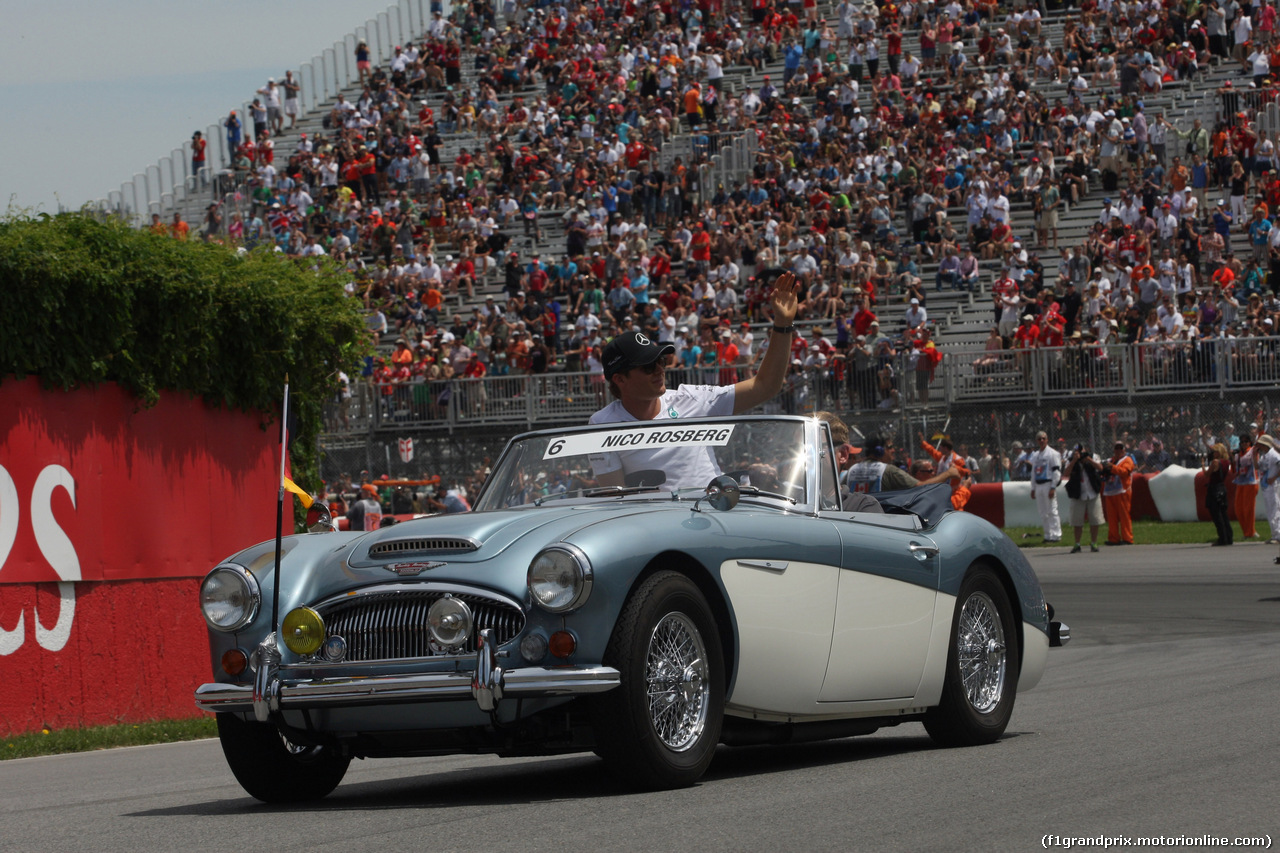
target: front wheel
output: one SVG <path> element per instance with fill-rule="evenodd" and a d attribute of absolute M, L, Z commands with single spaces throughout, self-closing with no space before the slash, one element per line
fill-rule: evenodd
<path fill-rule="evenodd" d="M 1017 627 L 1007 593 L 994 571 L 985 566 L 974 566 L 961 585 L 952 624 L 944 685 L 940 704 L 926 713 L 924 724 L 933 741 L 944 746 L 964 746 L 992 743 L 1004 733 L 1010 719 L 1016 694 L 1019 666 Z"/>
<path fill-rule="evenodd" d="M 615 775 L 628 784 L 642 789 L 669 789 L 692 785 L 704 774 L 714 755 L 722 724 L 725 684 L 723 655 L 717 626 L 701 590 L 686 577 L 674 572 L 661 572 L 645 580 L 632 594 L 625 605 L 606 650 L 604 662 L 620 669 L 621 685 L 597 698 L 593 715 L 598 751 Z"/>
<path fill-rule="evenodd" d="M 303 802 L 321 799 L 334 790 L 344 777 L 350 762 L 349 758 L 326 746 L 302 747 L 286 741 L 270 723 L 247 722 L 230 713 L 219 713 L 216 717 L 220 741 L 228 764 L 237 780 L 248 794 L 264 802 L 273 803 Z"/>

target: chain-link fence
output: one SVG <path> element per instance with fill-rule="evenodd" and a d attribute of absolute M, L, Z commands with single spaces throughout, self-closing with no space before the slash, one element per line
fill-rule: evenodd
<path fill-rule="evenodd" d="M 1105 457 L 1117 439 L 1138 450 L 1149 470 L 1159 470 L 1169 463 L 1198 468 L 1207 443 L 1218 441 L 1233 445 L 1232 436 L 1266 432 L 1280 435 L 1280 389 L 1229 394 L 1202 392 L 1124 400 L 1013 401 L 1000 407 L 990 403 L 954 404 L 944 410 L 909 407 L 898 411 L 849 410 L 845 394 L 836 395 L 805 384 L 803 396 L 792 388 L 761 410 L 766 412 L 808 414 L 827 408 L 839 414 L 851 427 L 851 442 L 861 446 L 884 442 L 899 461 L 920 455 L 919 436 L 935 441 L 942 434 L 951 438 L 957 451 L 975 460 L 980 481 L 1002 479 L 1005 458 L 1009 460 L 1009 475 L 1017 480 L 1015 442 L 1024 448 L 1033 447 L 1036 431 L 1045 430 L 1053 446 L 1066 450 L 1082 443 Z M 327 439 L 321 448 L 320 471 L 326 482 L 335 483 L 345 474 L 358 484 L 363 471 L 373 480 L 386 473 L 392 479 L 422 480 L 439 475 L 443 486 L 476 488 L 511 436 L 524 429 L 524 425 L 490 425 L 443 434 L 437 430 L 414 428 Z"/>
<path fill-rule="evenodd" d="M 1222 398 L 1215 394 L 1180 394 L 1169 398 L 1088 402 L 1076 404 L 1019 402 L 995 409 L 988 405 L 953 406 L 948 412 L 913 416 L 904 413 L 891 421 L 878 423 L 879 435 L 908 456 L 919 456 L 919 437 L 923 435 L 932 442 L 944 434 L 951 439 L 957 452 L 981 463 L 975 470 L 980 481 L 1003 480 L 1006 459 L 1010 479 L 1025 479 L 1027 474 L 1016 467 L 1017 450 L 1034 448 L 1036 432 L 1045 430 L 1052 446 L 1064 451 L 1081 444 L 1106 458 L 1117 440 L 1136 451 L 1140 470 L 1159 471 L 1171 464 L 1199 468 L 1208 444 L 1220 441 L 1232 447 L 1238 436 L 1280 431 L 1280 391 L 1267 394 Z M 849 423 L 861 425 L 864 421 L 854 414 Z"/>

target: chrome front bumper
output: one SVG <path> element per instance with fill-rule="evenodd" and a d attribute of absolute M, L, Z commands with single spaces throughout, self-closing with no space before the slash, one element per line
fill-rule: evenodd
<path fill-rule="evenodd" d="M 1070 628 L 1064 623 L 1056 621 L 1050 621 L 1049 626 L 1050 647 L 1061 647 L 1066 645 L 1071 639 Z"/>
<path fill-rule="evenodd" d="M 548 697 L 602 693 L 620 685 L 619 670 L 605 666 L 525 667 L 507 670 L 496 664 L 488 629 L 481 633 L 474 672 L 447 672 L 405 675 L 344 677 L 282 682 L 278 673 L 278 653 L 274 653 L 274 638 L 267 638 L 272 647 L 258 659 L 268 663 L 260 666 L 254 685 L 206 683 L 195 690 L 195 703 L 199 709 L 215 712 L 254 711 L 256 718 L 265 722 L 271 713 L 290 708 L 451 701 L 474 699 L 481 710 L 490 712 L 503 697 Z"/>

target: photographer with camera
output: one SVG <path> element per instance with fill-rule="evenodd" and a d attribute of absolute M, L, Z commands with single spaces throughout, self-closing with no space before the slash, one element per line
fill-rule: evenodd
<path fill-rule="evenodd" d="M 1074 535 L 1074 545 L 1070 553 L 1080 553 L 1082 549 L 1081 541 L 1083 525 L 1087 519 L 1090 526 L 1090 548 L 1093 553 L 1099 552 L 1098 533 L 1103 520 L 1101 492 L 1102 488 L 1102 463 L 1088 448 L 1078 443 L 1071 454 L 1063 473 L 1070 504 L 1070 520 Z"/>
<path fill-rule="evenodd" d="M 1103 506 L 1108 528 L 1107 545 L 1133 545 L 1132 523 L 1130 512 L 1132 495 L 1131 480 L 1135 464 L 1133 458 L 1127 455 L 1124 442 L 1116 440 L 1111 458 L 1103 464 Z"/>
<path fill-rule="evenodd" d="M 197 130 L 193 133 L 190 145 L 191 157 L 191 176 L 197 178 L 201 187 L 207 185 L 208 172 L 205 171 L 207 143 L 203 136 L 202 132 Z"/>

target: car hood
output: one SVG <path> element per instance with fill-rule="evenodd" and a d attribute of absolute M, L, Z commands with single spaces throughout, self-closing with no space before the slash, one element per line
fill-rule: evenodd
<path fill-rule="evenodd" d="M 432 516 L 405 522 L 368 533 L 327 533 L 287 537 L 282 568 L 283 608 L 311 604 L 356 588 L 394 582 L 448 582 L 483 587 L 524 601 L 528 569 L 536 554 L 555 542 L 572 541 L 602 524 L 660 513 L 672 513 L 672 527 L 689 516 L 689 502 L 614 500 L 578 504 Z M 250 568 L 266 590 L 271 588 L 274 545 L 265 541 L 230 560 Z M 622 534 L 609 531 L 611 539 Z"/>
<path fill-rule="evenodd" d="M 570 541 L 576 531 L 607 521 L 665 511 L 688 515 L 690 503 L 617 500 L 483 512 L 433 516 L 400 524 L 368 534 L 355 543 L 347 559 L 351 567 L 385 566 L 401 561 L 417 559 L 445 559 L 451 563 L 470 564 L 523 555 L 528 548 L 534 549 L 529 555 L 557 541 Z"/>

